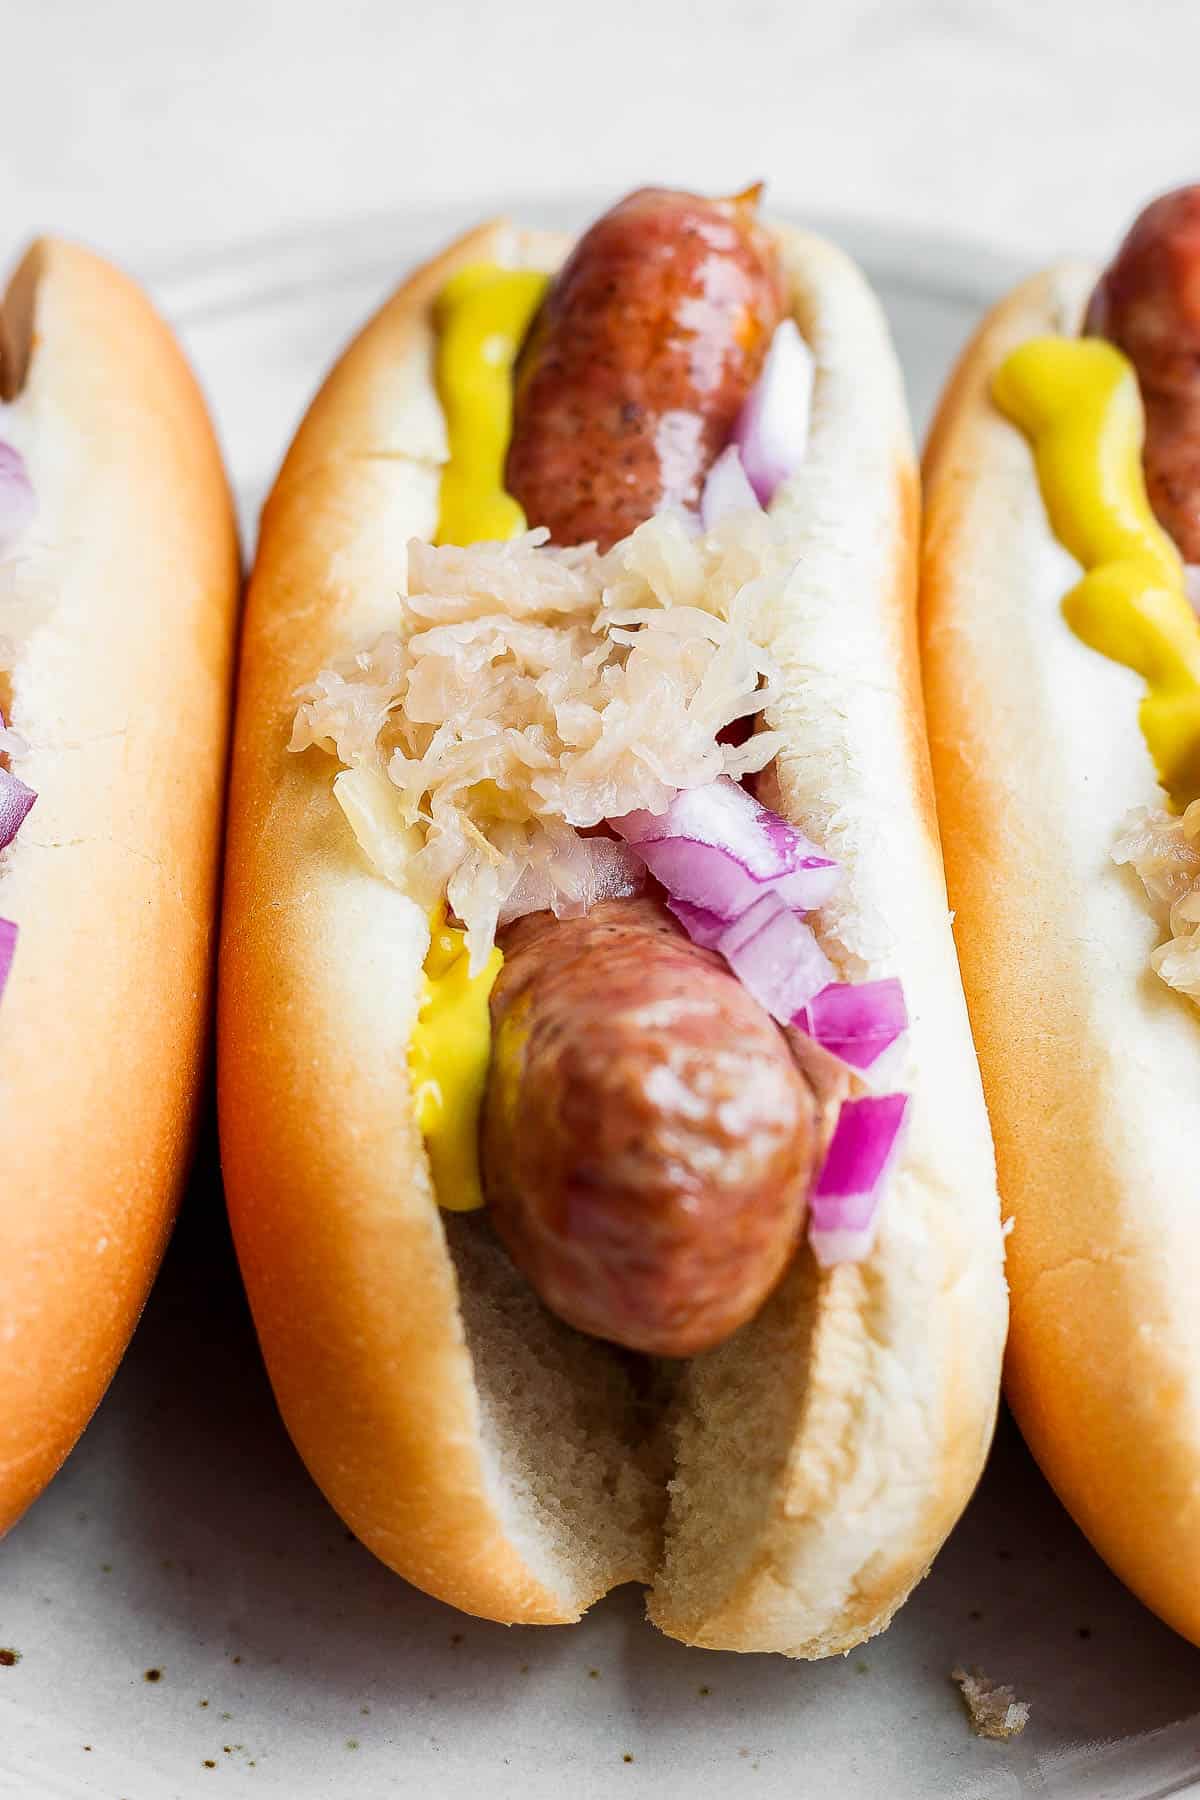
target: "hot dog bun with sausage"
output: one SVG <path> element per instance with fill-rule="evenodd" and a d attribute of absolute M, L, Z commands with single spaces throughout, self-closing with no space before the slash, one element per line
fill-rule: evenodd
<path fill-rule="evenodd" d="M 994 308 L 967 349 L 946 393 L 928 445 L 922 620 L 926 696 L 950 899 L 996 1148 L 1001 1195 L 1013 1225 L 1007 1253 L 1013 1303 L 1006 1392 L 1033 1451 L 1066 1505 L 1113 1569 L 1170 1624 L 1200 1643 L 1200 1308 L 1200 1252 L 1192 1215 L 1195 1178 L 1188 1146 L 1200 1142 L 1200 1022 L 1195 1015 L 1196 813 L 1200 632 L 1185 598 L 1188 564 L 1200 559 L 1196 355 L 1200 339 L 1200 188 L 1165 196 L 1141 215 L 1108 272 L 1067 263 L 1029 280 Z"/>
<path fill-rule="evenodd" d="M 204 401 L 171 333 L 133 282 L 78 245 L 44 238 L 29 250 L 9 283 L 0 318 L 0 912 L 0 1533 L 12 1524 L 62 1462 L 102 1395 L 136 1322 L 171 1227 L 196 1122 L 208 1017 L 238 566 L 232 506 Z"/>
<path fill-rule="evenodd" d="M 505 1622 L 566 1623 L 618 1582 L 648 1583 L 651 1620 L 686 1643 L 814 1657 L 880 1630 L 926 1568 L 974 1487 L 993 1426 L 1006 1300 L 990 1144 L 949 929 L 922 727 L 913 613 L 916 486 L 900 379 L 879 307 L 847 258 L 807 232 L 759 223 L 753 204 L 642 190 L 605 215 L 576 245 L 491 223 L 419 270 L 368 324 L 326 381 L 293 443 L 264 514 L 242 657 L 219 1009 L 219 1100 L 228 1202 L 241 1264 L 277 1398 L 302 1457 L 349 1525 L 392 1568 L 459 1608 Z M 880 1061 L 799 1004 L 895 1005 L 902 981 L 909 1027 Z M 764 960 L 743 887 L 792 951 Z M 804 459 L 784 478 L 763 464 L 799 427 Z M 864 1191 L 855 1217 L 836 1197 L 846 1154 Z M 813 368 L 811 426 L 782 371 Z M 872 1119 L 874 1172 L 853 1129 Z M 721 834 L 753 838 L 740 863 Z M 765 513 L 747 476 L 776 490 Z"/>

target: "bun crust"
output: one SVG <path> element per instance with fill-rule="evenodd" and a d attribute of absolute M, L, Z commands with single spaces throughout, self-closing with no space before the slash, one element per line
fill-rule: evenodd
<path fill-rule="evenodd" d="M 0 699 L 30 748 L 13 765 L 39 796 L 15 843 L 0 856 L 0 914 L 17 921 L 20 937 L 0 1017 L 0 1533 L 17 1518 L 62 1462 L 103 1394 L 137 1320 L 169 1233 L 190 1152 L 204 1067 L 238 570 L 233 511 L 205 403 L 173 337 L 139 289 L 99 257 L 52 238 L 34 244 L 14 275 L 3 305 L 3 436 L 26 456 L 38 507 L 15 561 L 0 567 Z"/>
<path fill-rule="evenodd" d="M 988 1135 L 950 939 L 922 726 L 913 616 L 915 479 L 901 386 L 881 315 L 854 268 L 822 241 L 781 229 L 780 243 L 819 368 L 812 448 L 804 472 L 778 504 L 795 511 L 812 552 L 789 590 L 781 657 L 797 687 L 772 720 L 792 741 L 779 772 L 781 810 L 823 831 L 847 864 L 846 895 L 829 914 L 826 950 L 847 973 L 902 973 L 915 1019 L 909 1063 L 917 1116 L 875 1255 L 862 1267 L 819 1276 L 806 1249 L 765 1313 L 718 1351 L 686 1364 L 672 1405 L 629 1382 L 624 1358 L 556 1324 L 513 1272 L 483 1218 L 439 1215 L 407 1091 L 406 1055 L 428 932 L 417 907 L 366 868 L 331 793 L 331 760 L 286 753 L 298 686 L 393 622 L 408 536 L 432 534 L 445 441 L 431 376 L 431 301 L 454 267 L 486 255 L 553 267 L 567 245 L 492 225 L 470 235 L 404 286 L 345 353 L 300 429 L 267 507 L 249 600 L 239 694 L 220 987 L 220 1112 L 229 1208 L 248 1290 L 281 1411 L 316 1480 L 359 1535 L 395 1569 L 460 1608 L 509 1622 L 566 1622 L 620 1580 L 652 1581 L 651 1617 L 684 1641 L 816 1656 L 879 1630 L 925 1568 L 974 1486 L 993 1426 L 1005 1313 L 1000 1236 Z"/>
<path fill-rule="evenodd" d="M 1183 1147 L 1200 1141 L 1200 1038 L 1195 1008 L 1152 974 L 1148 959 L 1158 935 L 1135 877 L 1110 857 L 1125 812 L 1162 799 L 1138 724 L 1139 677 L 1082 645 L 1063 620 L 1059 604 L 1079 571 L 1050 533 L 1028 444 L 988 401 L 990 375 L 1009 350 L 1036 334 L 1077 332 L 1096 271 L 1066 264 L 1025 283 L 994 310 L 966 351 L 944 399 L 928 446 L 922 621 L 925 684 L 949 889 L 976 1043 L 993 1125 L 1002 1200 L 1013 1227 L 1007 1250 L 1013 1314 L 1006 1368 L 1007 1394 L 1032 1450 L 1066 1506 L 1117 1574 L 1174 1628 L 1200 1643 L 1200 1247 L 1191 1217 L 1194 1183 Z"/>

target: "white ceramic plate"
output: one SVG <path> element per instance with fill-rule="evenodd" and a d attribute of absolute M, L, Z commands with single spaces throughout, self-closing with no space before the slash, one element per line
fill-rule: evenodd
<path fill-rule="evenodd" d="M 351 1800 L 396 1796 L 602 1800 L 610 1796 L 760 1797 L 764 1800 L 994 1800 L 1025 1795 L 1131 1800 L 1188 1792 L 1200 1768 L 1200 1656 L 1156 1622 L 1108 1575 L 1058 1507 L 1006 1419 L 981 1490 L 930 1576 L 887 1634 L 845 1659 L 819 1665 L 688 1651 L 648 1629 L 635 1591 L 615 1594 L 577 1628 L 508 1630 L 459 1616 L 403 1585 L 351 1539 L 308 1479 L 276 1416 L 243 1302 L 210 1145 L 147 1315 L 113 1388 L 65 1471 L 0 1548 L 0 1646 L 20 1654 L 0 1661 L 0 1795 L 12 1800 L 84 1795 L 94 1800 Z M 218 410 L 245 521 L 250 521 L 305 401 L 341 343 L 407 266 L 469 220 L 447 213 L 370 220 L 230 251 L 201 265 L 158 271 L 156 294 L 182 330 Z M 922 425 L 946 366 L 984 304 L 1019 272 L 986 252 L 843 222 L 820 221 L 864 261 L 888 307 Z M 975 1665 L 1033 1703 L 1029 1729 L 1007 1745 L 973 1738 L 949 1670 Z M 541 223 L 575 223 L 592 210 L 582 202 Z"/>

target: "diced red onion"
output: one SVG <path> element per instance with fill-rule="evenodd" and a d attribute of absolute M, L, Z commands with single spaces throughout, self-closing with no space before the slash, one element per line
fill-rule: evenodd
<path fill-rule="evenodd" d="M 635 847 L 652 875 L 674 896 L 733 922 L 765 894 L 773 891 L 784 905 L 798 911 L 812 910 L 824 903 L 838 880 L 838 869 L 823 859 L 814 866 L 803 866 L 784 876 L 758 878 L 750 875 L 729 851 L 685 839 L 641 843 Z"/>
<path fill-rule="evenodd" d="M 668 898 L 666 905 L 684 927 L 690 939 L 704 949 L 719 949 L 720 939 L 727 927 L 727 922 L 716 913 L 682 900 Z"/>
<path fill-rule="evenodd" d="M 787 1023 L 811 998 L 833 979 L 834 972 L 810 928 L 773 893 L 767 893 L 723 931 L 716 945 L 744 986 L 779 1023 Z"/>
<path fill-rule="evenodd" d="M 23 457 L 14 447 L 0 440 L 0 548 L 15 539 L 32 520 L 36 507 L 35 497 Z"/>
<path fill-rule="evenodd" d="M 841 871 L 835 860 L 823 857 L 819 853 L 805 858 L 799 867 L 773 883 L 773 890 L 779 898 L 792 909 L 803 911 L 815 910 L 825 904 L 840 883 Z"/>
<path fill-rule="evenodd" d="M 818 1263 L 824 1268 L 843 1261 L 860 1260 L 869 1253 L 877 1231 L 880 1202 L 898 1150 L 909 1103 L 908 1095 L 894 1094 L 844 1100 L 810 1206 L 808 1236 Z"/>
<path fill-rule="evenodd" d="M 0 850 L 11 843 L 37 797 L 36 792 L 5 768 L 0 767 Z"/>
<path fill-rule="evenodd" d="M 680 791 L 662 815 L 639 810 L 611 821 L 613 829 L 636 849 L 651 870 L 675 897 L 718 913 L 731 921 L 768 888 L 776 891 L 788 906 L 809 909 L 822 905 L 838 883 L 839 866 L 804 835 L 761 804 L 729 777 L 722 776 L 704 786 Z M 658 845 L 672 845 L 669 854 L 655 849 Z"/>
<path fill-rule="evenodd" d="M 791 1023 L 818 1041 L 822 1046 L 855 1068 L 868 1069 L 907 1028 L 908 1021 L 902 985 L 897 977 L 871 982 L 830 984 L 797 1013 Z"/>
<path fill-rule="evenodd" d="M 781 1024 L 795 1026 L 854 1069 L 871 1068 L 908 1026 L 902 984 L 894 978 L 859 984 L 837 983 L 831 963 L 798 913 L 823 905 L 839 878 L 838 866 L 813 843 L 725 776 L 705 786 L 679 792 L 664 813 L 634 812 L 611 822 L 668 892 L 668 906 L 695 943 L 721 953 L 746 988 Z"/>
<path fill-rule="evenodd" d="M 812 354 L 792 318 L 783 320 L 776 330 L 759 377 L 744 403 L 734 427 L 733 440 L 740 450 L 743 468 L 756 497 L 766 507 L 781 484 L 796 472 L 804 459 L 808 442 L 815 363 Z"/>
<path fill-rule="evenodd" d="M 2 997 L 14 956 L 18 934 L 18 926 L 11 921 L 0 918 L 0 997 Z"/>
<path fill-rule="evenodd" d="M 716 458 L 707 475 L 700 500 L 701 523 L 708 531 L 726 517 L 748 511 L 761 512 L 760 502 L 747 476 L 737 445 L 732 443 Z"/>

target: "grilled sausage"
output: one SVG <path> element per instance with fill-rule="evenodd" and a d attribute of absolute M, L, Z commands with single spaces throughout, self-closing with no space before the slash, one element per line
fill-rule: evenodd
<path fill-rule="evenodd" d="M 635 191 L 583 235 L 540 308 L 518 362 L 506 487 L 524 508 L 529 524 L 549 526 L 553 542 L 568 545 L 594 540 L 605 550 L 664 505 L 696 506 L 706 470 L 726 442 L 782 314 L 785 286 L 771 239 L 755 217 L 757 190 L 728 201 L 651 188 Z"/>
<path fill-rule="evenodd" d="M 494 1226 L 513 1258 L 552 1311 L 584 1332 L 660 1356 L 687 1356 L 721 1341 L 756 1312 L 784 1270 L 802 1229 L 817 1146 L 817 1107 L 778 1027 L 715 955 L 690 944 L 660 901 L 641 899 L 602 903 L 584 917 L 560 921 L 543 912 L 518 921 L 504 937 L 506 962 L 492 995 L 493 1062 L 482 1127 L 482 1170 Z"/>
<path fill-rule="evenodd" d="M 1109 339 L 1128 355 L 1136 368 L 1146 408 L 1145 468 L 1148 494 L 1156 515 L 1189 563 L 1200 563 L 1200 184 L 1161 196 L 1140 214 L 1099 284 L 1089 306 L 1085 329 Z"/>

